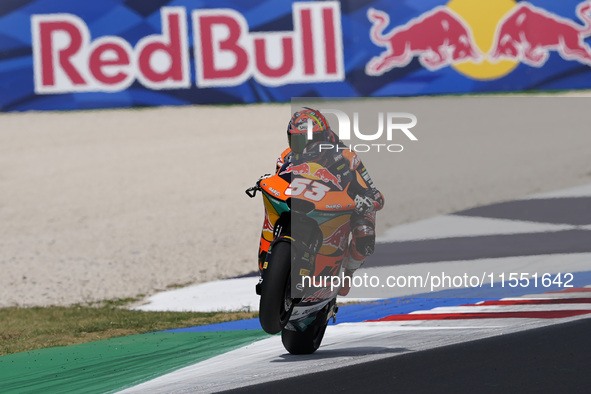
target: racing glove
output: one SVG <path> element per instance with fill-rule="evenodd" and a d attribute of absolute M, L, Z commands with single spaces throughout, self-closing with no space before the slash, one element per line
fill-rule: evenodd
<path fill-rule="evenodd" d="M 367 196 L 356 195 L 354 200 L 355 204 L 355 211 L 359 214 L 364 214 L 372 212 L 375 208 L 375 201 L 371 197 Z"/>

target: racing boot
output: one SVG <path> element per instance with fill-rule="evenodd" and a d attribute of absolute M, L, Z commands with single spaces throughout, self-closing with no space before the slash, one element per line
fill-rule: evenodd
<path fill-rule="evenodd" d="M 339 295 L 344 296 L 348 295 L 351 288 L 353 273 L 363 265 L 367 256 L 373 254 L 375 247 L 375 233 L 372 226 L 364 225 L 358 225 L 353 231 L 353 237 L 349 246 L 349 250 L 346 267 L 344 274 L 342 286 L 339 291 Z"/>
<path fill-rule="evenodd" d="M 350 292 L 351 286 L 352 278 L 354 274 L 354 270 L 345 270 L 343 278 L 342 285 L 338 292 L 339 297 L 340 296 L 346 296 Z"/>
<path fill-rule="evenodd" d="M 362 261 L 357 261 L 353 259 L 349 256 L 346 269 L 343 275 L 342 286 L 338 293 L 341 296 L 347 296 L 350 291 L 353 280 L 353 276 L 356 270 L 364 263 L 365 259 L 361 260 Z M 357 268 L 350 269 L 350 266 L 356 266 Z"/>
<path fill-rule="evenodd" d="M 342 286 L 338 293 L 341 296 L 346 296 L 350 291 L 354 273 L 357 269 L 361 267 L 365 261 L 365 256 L 360 256 L 356 252 L 354 256 L 351 252 L 347 259 L 347 263 L 342 282 Z"/>

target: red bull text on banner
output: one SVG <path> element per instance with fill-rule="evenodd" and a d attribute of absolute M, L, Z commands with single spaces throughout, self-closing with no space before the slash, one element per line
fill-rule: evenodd
<path fill-rule="evenodd" d="M 262 33 L 249 33 L 249 26 L 243 15 L 232 9 L 195 10 L 191 13 L 196 77 L 196 85 L 200 87 L 237 86 L 252 78 L 263 85 L 272 86 L 293 83 L 305 83 L 339 81 L 344 79 L 340 18 L 338 3 L 334 2 L 294 3 L 293 14 L 294 31 Z M 123 38 L 116 36 L 105 36 L 92 40 L 88 26 L 81 18 L 70 14 L 33 15 L 32 20 L 35 91 L 39 94 L 85 91 L 114 91 L 126 89 L 136 80 L 144 86 L 153 90 L 186 88 L 190 87 L 188 34 L 186 9 L 182 7 L 163 7 L 161 12 L 162 33 L 141 38 L 134 47 Z M 274 64 L 275 58 L 280 58 L 279 63 Z"/>
<path fill-rule="evenodd" d="M 203 1 L 198 6 L 190 0 L 163 1 L 117 0 L 96 3 L 34 0 L 0 1 L 0 111 L 63 109 L 223 103 L 285 102 L 294 97 L 376 97 L 458 93 L 591 88 L 591 0 L 530 0 L 458 0 L 419 2 L 375 0 L 361 4 L 355 0 L 332 1 L 310 1 L 250 0 L 239 2 L 229 0 Z"/>

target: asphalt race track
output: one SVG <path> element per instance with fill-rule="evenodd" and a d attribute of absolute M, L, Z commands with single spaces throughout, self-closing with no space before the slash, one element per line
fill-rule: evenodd
<path fill-rule="evenodd" d="M 444 275 L 468 275 L 485 279 L 479 286 L 451 286 L 403 288 L 386 290 L 387 300 L 341 306 L 336 324 L 329 326 L 320 349 L 311 356 L 292 356 L 283 349 L 280 336 L 273 336 L 128 389 L 123 392 L 215 392 L 229 390 L 240 392 L 430 392 L 588 392 L 591 385 L 591 255 L 591 184 L 554 193 L 526 197 L 520 200 L 485 206 L 393 228 L 381 237 L 376 253 L 358 275 L 370 274 L 383 278 L 386 274 Z M 204 330 L 261 328 L 254 320 L 195 329 Z M 358 289 L 352 288 L 352 297 L 381 295 L 370 293 L 353 295 Z"/>
<path fill-rule="evenodd" d="M 228 391 L 238 393 L 290 393 L 315 392 L 329 393 L 356 392 L 443 393 L 484 393 L 517 392 L 558 393 L 562 392 L 577 393 L 588 393 L 591 386 L 591 375 L 589 371 L 591 359 L 591 318 L 537 329 L 442 347 L 318 373 L 312 373 L 294 378 Z"/>
<path fill-rule="evenodd" d="M 130 392 L 184 393 L 195 392 L 217 392 L 232 389 L 240 389 L 246 392 L 323 392 L 364 392 L 368 390 L 379 392 L 450 392 L 498 392 L 502 389 L 511 392 L 530 392 L 529 387 L 536 392 L 584 392 L 590 381 L 588 372 L 591 350 L 589 334 L 591 319 L 582 317 L 591 314 L 590 288 L 582 288 L 579 293 L 567 292 L 554 293 L 554 300 L 573 300 L 579 304 L 565 303 L 547 308 L 533 308 L 539 310 L 546 309 L 546 315 L 511 317 L 507 313 L 492 312 L 488 317 L 459 313 L 450 319 L 433 309 L 430 320 L 423 311 L 398 315 L 399 321 L 345 323 L 329 326 L 320 349 L 311 356 L 295 356 L 285 353 L 279 336 L 273 336 L 123 391 Z"/>

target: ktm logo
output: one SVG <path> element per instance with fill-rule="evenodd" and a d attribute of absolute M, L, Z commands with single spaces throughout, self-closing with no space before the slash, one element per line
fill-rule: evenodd
<path fill-rule="evenodd" d="M 393 27 L 389 32 L 385 32 L 390 23 L 388 13 L 370 8 L 366 14 L 372 23 L 370 38 L 375 45 L 386 48 L 383 52 L 369 61 L 366 66 L 367 75 L 379 76 L 395 68 L 406 67 L 414 57 L 426 68 L 433 71 L 449 66 L 471 78 L 484 80 L 499 78 L 509 73 L 521 62 L 534 67 L 542 67 L 547 61 L 551 52 L 555 52 L 565 60 L 576 61 L 591 66 L 591 48 L 584 40 L 591 35 L 591 1 L 582 2 L 576 8 L 576 15 L 580 19 L 579 23 L 550 12 L 527 2 L 521 2 L 517 5 L 514 0 L 501 0 L 485 2 L 475 2 L 471 0 L 450 0 L 446 6 L 439 6 L 400 26 Z"/>

